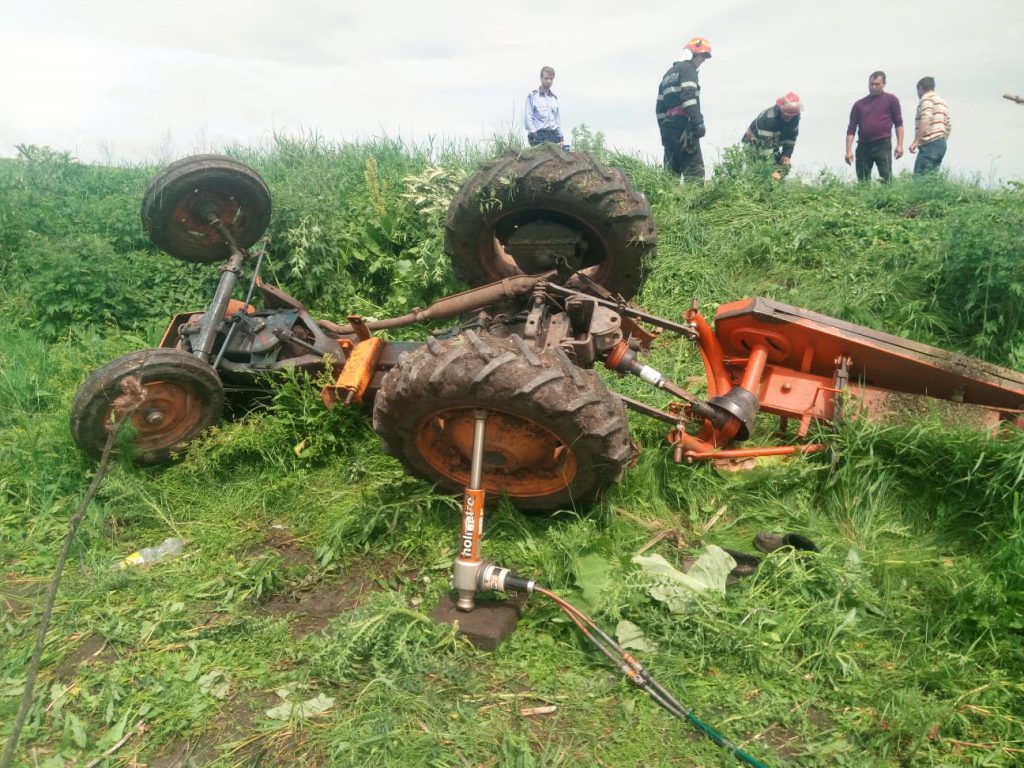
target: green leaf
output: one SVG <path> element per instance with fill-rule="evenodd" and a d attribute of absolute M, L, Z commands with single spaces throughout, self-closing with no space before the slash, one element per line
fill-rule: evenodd
<path fill-rule="evenodd" d="M 646 556 L 636 556 L 631 560 L 654 579 L 654 583 L 648 588 L 650 596 L 666 605 L 672 613 L 683 613 L 695 597 L 707 592 L 717 592 L 724 595 L 726 578 L 735 564 L 733 558 L 720 548 L 714 545 L 709 545 L 687 573 L 681 572 L 659 555 Z"/>
<path fill-rule="evenodd" d="M 88 744 L 88 739 L 84 724 L 79 717 L 72 712 L 68 712 L 67 717 L 67 723 L 70 728 L 73 741 L 80 748 L 84 749 Z"/>
<path fill-rule="evenodd" d="M 611 567 L 607 560 L 595 553 L 591 553 L 580 558 L 576 570 L 576 583 L 582 593 L 583 600 L 592 608 L 598 605 L 610 579 Z"/>
<path fill-rule="evenodd" d="M 324 713 L 332 708 L 335 702 L 334 698 L 325 696 L 321 693 L 315 697 L 300 703 L 295 703 L 285 698 L 282 704 L 267 710 L 265 714 L 272 719 L 285 721 L 295 718 L 305 718 Z M 278 695 L 281 695 L 282 691 L 277 691 Z"/>
<path fill-rule="evenodd" d="M 97 751 L 103 751 L 111 747 L 123 737 L 128 718 L 128 714 L 126 713 L 100 737 L 96 744 Z"/>
<path fill-rule="evenodd" d="M 656 644 L 647 638 L 643 630 L 637 625 L 627 620 L 622 620 L 617 624 L 615 632 L 617 640 L 622 647 L 632 649 L 643 651 L 653 651 L 657 649 Z"/>
<path fill-rule="evenodd" d="M 230 689 L 230 682 L 225 674 L 222 670 L 214 669 L 199 677 L 197 682 L 200 691 L 218 700 L 222 700 L 228 697 Z"/>

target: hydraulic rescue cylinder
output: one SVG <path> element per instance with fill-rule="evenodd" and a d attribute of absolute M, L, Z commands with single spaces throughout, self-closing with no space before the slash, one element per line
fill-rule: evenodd
<path fill-rule="evenodd" d="M 485 492 L 482 486 L 483 462 L 485 431 L 488 410 L 478 409 L 475 413 L 474 436 L 471 460 L 470 481 L 464 492 L 462 515 L 462 524 L 458 554 L 454 564 L 453 582 L 458 595 L 456 603 L 456 609 L 468 612 L 474 609 L 479 573 L 483 564 L 479 554 L 484 514 Z"/>

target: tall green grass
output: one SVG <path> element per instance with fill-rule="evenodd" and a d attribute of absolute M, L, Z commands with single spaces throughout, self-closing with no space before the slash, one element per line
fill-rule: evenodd
<path fill-rule="evenodd" d="M 608 668 L 552 606 L 531 597 L 514 635 L 495 654 L 482 654 L 425 617 L 447 590 L 459 508 L 385 457 L 362 412 L 322 409 L 315 386 L 296 377 L 283 381 L 268 408 L 220 425 L 184 457 L 163 468 L 115 467 L 82 527 L 61 592 L 18 765 L 267 764 L 576 766 L 726 764 L 718 749 L 669 718 Z M 637 654 L 678 697 L 769 765 L 1015 765 L 1024 752 L 1024 588 L 1018 564 L 1024 559 L 1024 439 L 954 432 L 930 421 L 903 427 L 850 423 L 828 436 L 834 452 L 732 474 L 672 464 L 661 425 L 633 417 L 641 456 L 603 505 L 549 516 L 526 516 L 502 501 L 487 518 L 486 555 L 567 595 L 613 632 L 621 620 L 639 626 L 651 649 Z M 637 158 L 609 153 L 592 137 L 604 160 L 625 170 L 652 203 L 659 230 L 658 260 L 639 300 L 650 310 L 676 318 L 697 296 L 706 308 L 758 293 L 1021 369 L 1019 189 L 989 190 L 942 179 L 854 187 L 830 177 L 778 185 L 731 156 L 704 188 L 683 187 Z M 10 729 L 33 640 L 43 589 L 67 522 L 95 467 L 72 447 L 66 421 L 73 391 L 91 370 L 120 353 L 153 344 L 173 311 L 203 305 L 217 270 L 178 263 L 147 244 L 137 216 L 141 192 L 158 167 L 84 167 L 66 155 L 29 147 L 0 168 L 0 560 L 0 737 Z M 446 200 L 479 159 L 514 139 L 498 136 L 493 147 L 408 145 L 392 140 L 336 145 L 311 137 L 227 151 L 261 172 L 275 196 L 269 275 L 324 316 L 400 312 L 457 288 L 443 256 L 441 226 Z M 677 614 L 652 595 L 653 580 L 631 561 L 641 550 L 677 564 L 709 543 L 747 551 L 759 530 L 800 531 L 821 545 L 818 555 L 772 554 L 750 578 Z M 113 569 L 120 557 L 172 534 L 188 539 L 186 555 L 145 571 Z M 653 360 L 680 380 L 701 370 L 694 351 L 678 344 L 657 348 Z M 300 705 L 322 694 L 335 702 L 320 714 Z M 538 704 L 557 707 L 549 715 L 520 715 Z M 301 611 L 313 605 L 334 606 L 318 617 Z"/>

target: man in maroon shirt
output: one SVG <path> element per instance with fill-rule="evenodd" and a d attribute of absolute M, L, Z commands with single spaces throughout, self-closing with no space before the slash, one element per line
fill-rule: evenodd
<path fill-rule="evenodd" d="M 851 110 L 846 139 L 846 164 L 854 164 L 853 142 L 855 133 L 859 134 L 856 152 L 856 173 L 860 181 L 870 180 L 872 166 L 877 165 L 879 175 L 884 182 L 891 179 L 891 164 L 893 153 L 891 139 L 892 131 L 895 126 L 897 143 L 894 155 L 897 160 L 903 156 L 904 129 L 899 100 L 894 95 L 885 93 L 886 77 L 884 72 L 876 71 L 869 76 L 869 95 L 855 102 Z"/>

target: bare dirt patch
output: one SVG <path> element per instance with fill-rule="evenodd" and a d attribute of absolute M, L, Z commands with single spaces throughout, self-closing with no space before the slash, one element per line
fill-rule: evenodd
<path fill-rule="evenodd" d="M 320 583 L 313 588 L 272 595 L 260 608 L 263 613 L 275 616 L 287 616 L 291 618 L 290 627 L 292 636 L 298 638 L 323 629 L 331 618 L 349 611 L 363 603 L 369 595 L 386 587 L 400 589 L 402 582 L 416 578 L 416 571 L 402 569 L 403 561 L 399 556 L 395 555 L 382 559 L 365 558 L 352 564 L 342 578 Z"/>
<path fill-rule="evenodd" d="M 311 565 L 314 561 L 314 557 L 290 531 L 283 525 L 272 525 L 267 531 L 264 541 L 256 549 L 260 551 L 272 550 L 280 554 L 284 563 L 288 566 Z"/>
<path fill-rule="evenodd" d="M 96 634 L 88 634 L 73 652 L 64 659 L 55 671 L 55 679 L 64 682 L 70 682 L 77 674 L 82 665 L 100 665 L 109 664 L 116 660 L 117 655 L 107 642 L 106 638 Z"/>
<path fill-rule="evenodd" d="M 0 583 L 0 614 L 9 613 L 15 617 L 21 617 L 31 612 L 38 606 L 42 605 L 47 588 L 45 581 L 27 580 L 19 580 L 5 575 Z"/>
<path fill-rule="evenodd" d="M 275 705 L 280 700 L 271 692 L 257 691 L 249 694 L 244 698 L 234 698 L 225 702 L 220 712 L 216 729 L 192 738 L 180 738 L 172 742 L 162 754 L 152 759 L 148 764 L 149 768 L 185 768 L 210 764 L 230 753 L 238 760 L 248 759 L 259 765 L 266 757 L 266 745 L 257 740 L 248 739 L 252 734 L 258 713 Z"/>

